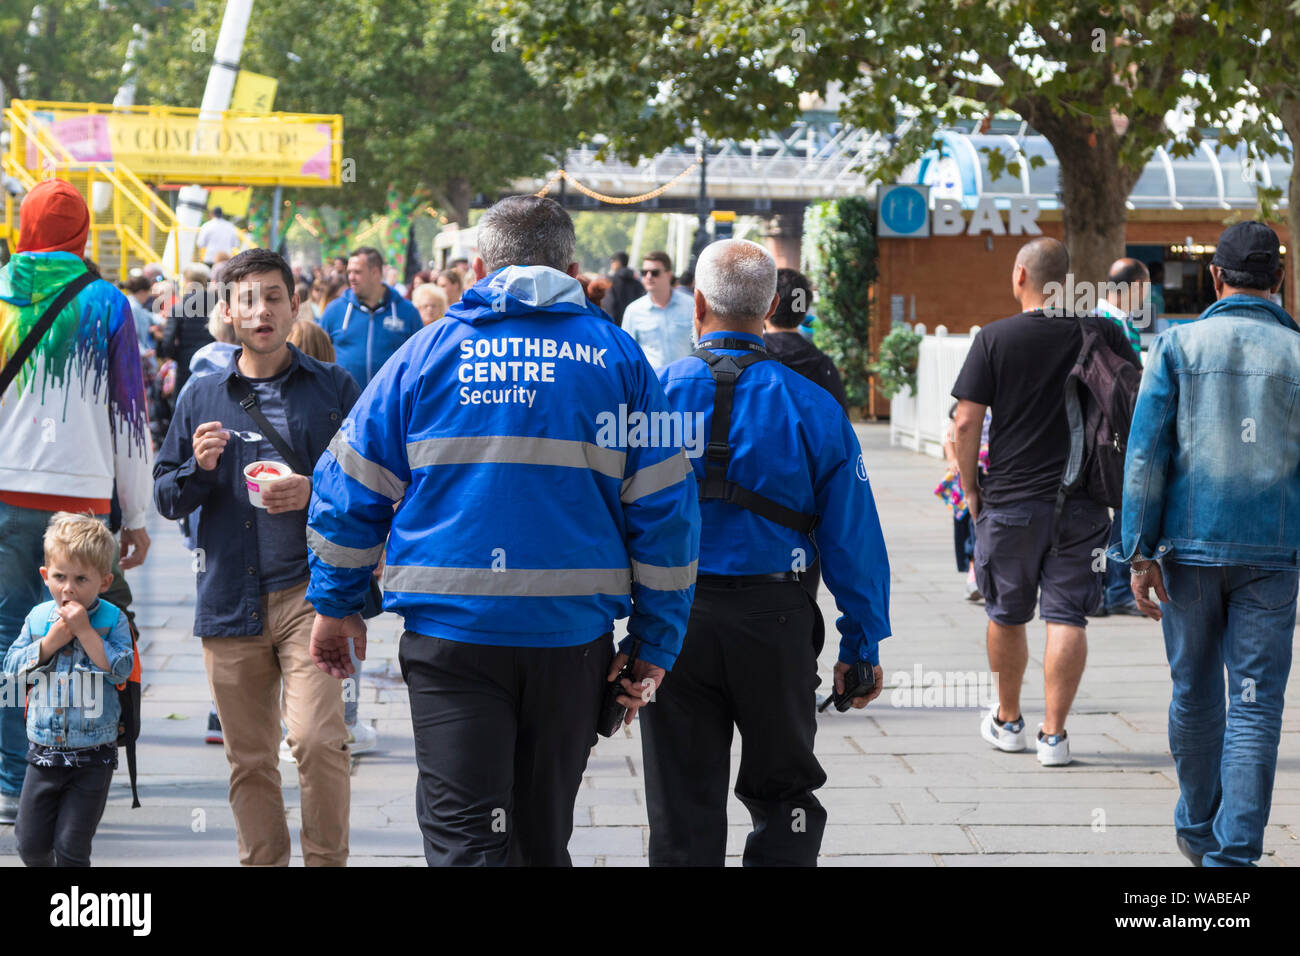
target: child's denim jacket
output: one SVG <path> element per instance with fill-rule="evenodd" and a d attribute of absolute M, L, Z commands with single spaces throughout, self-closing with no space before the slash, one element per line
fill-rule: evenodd
<path fill-rule="evenodd" d="M 25 619 L 20 633 L 3 659 L 3 675 L 12 686 L 6 690 L 22 693 L 24 684 L 31 684 L 27 702 L 26 724 L 30 742 L 62 749 L 89 748 L 116 741 L 119 735 L 120 703 L 115 685 L 124 682 L 133 670 L 134 656 L 128 618 L 118 607 L 100 598 L 87 612 L 91 624 L 101 636 L 110 671 L 106 672 L 93 663 L 76 637 L 58 651 L 43 665 L 38 665 L 41 641 L 58 618 L 56 602 L 50 600 L 35 607 Z"/>

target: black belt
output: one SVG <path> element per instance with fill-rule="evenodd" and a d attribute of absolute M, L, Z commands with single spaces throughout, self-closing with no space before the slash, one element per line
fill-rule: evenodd
<path fill-rule="evenodd" d="M 727 575 L 701 574 L 697 576 L 697 585 L 715 587 L 739 587 L 770 583 L 793 582 L 798 582 L 800 578 L 798 572 L 788 571 L 768 574 L 746 575 Z"/>

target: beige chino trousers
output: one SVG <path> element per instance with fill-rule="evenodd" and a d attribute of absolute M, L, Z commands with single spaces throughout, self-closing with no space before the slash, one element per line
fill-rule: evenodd
<path fill-rule="evenodd" d="M 281 715 L 288 728 L 288 741 L 297 761 L 301 793 L 301 839 L 304 861 L 307 866 L 345 866 L 348 858 L 350 795 L 350 756 L 346 744 L 342 682 L 319 669 L 310 658 L 310 638 L 315 612 L 305 599 L 307 583 L 263 595 L 261 617 L 266 629 L 259 636 L 202 638 L 205 668 L 223 732 L 226 756 L 231 768 L 229 799 L 235 818 L 240 863 L 247 866 L 288 866 L 292 850 L 281 786 L 279 752 Z"/>

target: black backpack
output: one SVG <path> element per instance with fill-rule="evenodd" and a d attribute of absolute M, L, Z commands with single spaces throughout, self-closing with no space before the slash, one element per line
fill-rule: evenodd
<path fill-rule="evenodd" d="M 139 633 L 133 621 L 127 617 L 132 640 L 133 666 L 131 673 L 123 683 L 115 685 L 118 695 L 120 707 L 118 746 L 124 748 L 127 756 L 128 771 L 132 794 L 132 808 L 140 807 L 137 786 L 136 742 L 140 733 L 141 721 L 142 678 L 141 659 L 139 648 Z"/>
<path fill-rule="evenodd" d="M 1121 506 L 1127 443 L 1142 374 L 1141 370 L 1115 352 L 1097 329 L 1079 318 L 1082 345 L 1065 384 L 1065 408 L 1070 434 L 1069 454 L 1058 499 L 1058 514 L 1066 494 L 1085 493 L 1094 501 L 1112 508 Z M 1099 321 L 1112 321 L 1102 316 Z"/>

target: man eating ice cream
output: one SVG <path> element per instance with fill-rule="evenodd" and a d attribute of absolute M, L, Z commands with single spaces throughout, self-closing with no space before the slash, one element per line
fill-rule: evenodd
<path fill-rule="evenodd" d="M 193 380 L 181 397 L 154 468 L 155 498 L 160 513 L 175 520 L 201 507 L 194 560 L 197 585 L 195 634 L 202 639 L 205 665 L 231 769 L 229 798 L 235 817 L 240 862 L 250 866 L 289 865 L 290 841 L 277 766 L 282 715 L 298 765 L 302 792 L 302 851 L 306 865 L 345 865 L 348 856 L 349 766 L 341 682 L 315 667 L 308 651 L 314 610 L 304 599 L 308 580 L 307 509 L 311 493 L 311 471 L 359 395 L 358 385 L 341 367 L 313 360 L 287 342 L 299 306 L 291 271 L 282 256 L 257 248 L 230 258 L 223 273 L 220 308 L 240 344 L 225 372 Z M 257 477 L 245 473 L 259 463 Z"/>

